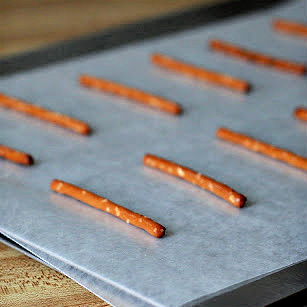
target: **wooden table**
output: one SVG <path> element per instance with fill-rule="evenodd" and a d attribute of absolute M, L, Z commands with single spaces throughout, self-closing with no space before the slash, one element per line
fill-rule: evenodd
<path fill-rule="evenodd" d="M 8 55 L 14 53 L 19 53 L 26 50 L 35 48 L 62 40 L 77 37 L 86 33 L 98 31 L 111 26 L 127 23 L 165 13 L 190 7 L 197 4 L 219 2 L 223 0 L 112 0 L 0 0 L 0 55 Z"/>
<path fill-rule="evenodd" d="M 82 307 L 105 307 L 109 305 L 67 277 L 5 245 L 0 242 L 0 307 Z"/>
<path fill-rule="evenodd" d="M 222 0 L 92 0 L 0 0 L 0 56 L 5 56 L 35 48 L 61 40 L 73 38 L 87 33 L 101 30 L 111 26 L 130 22 L 203 3 L 217 2 Z M 0 243 L 0 307 L 101 307 L 109 305 L 80 286 L 67 277 L 12 249 Z"/>

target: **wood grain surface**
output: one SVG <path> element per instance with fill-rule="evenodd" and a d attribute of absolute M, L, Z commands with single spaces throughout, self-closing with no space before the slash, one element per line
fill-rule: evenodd
<path fill-rule="evenodd" d="M 109 305 L 64 275 L 36 261 L 5 245 L 0 242 L 0 307 L 90 307 L 109 307 Z"/>
<path fill-rule="evenodd" d="M 131 22 L 204 3 L 218 2 L 222 0 L 92 0 L 0 0 L 0 56 L 5 56 L 26 51 L 62 40 L 74 38 L 90 32 L 100 31 L 112 26 Z M 65 276 L 14 250 L 0 243 L 0 307 L 101 307 L 110 306 Z"/>
<path fill-rule="evenodd" d="M 123 24 L 169 12 L 186 8 L 203 3 L 211 3 L 220 1 L 222 0 L 111 0 L 0 0 L 0 56 L 16 53 L 35 48 L 58 41 L 72 38 L 80 36 L 90 32 L 95 32 L 119 24 Z"/>

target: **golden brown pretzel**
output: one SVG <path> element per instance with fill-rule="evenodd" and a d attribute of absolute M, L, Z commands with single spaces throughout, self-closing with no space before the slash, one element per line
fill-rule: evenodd
<path fill-rule="evenodd" d="M 34 160 L 31 155 L 27 154 L 28 153 L 21 152 L 16 150 L 0 144 L 0 155 L 1 157 L 16 163 L 26 165 L 32 165 L 34 162 Z"/>
<path fill-rule="evenodd" d="M 181 178 L 198 186 L 222 198 L 234 206 L 239 207 L 239 208 L 243 207 L 246 201 L 246 197 L 244 195 L 240 194 L 232 189 L 226 185 L 186 167 L 156 156 L 150 154 L 146 154 L 143 159 L 144 164 L 150 167 L 155 168 L 159 170 L 174 176 Z"/>
<path fill-rule="evenodd" d="M 134 212 L 126 208 L 116 204 L 109 200 L 93 193 L 71 184 L 60 180 L 55 179 L 51 182 L 50 187 L 53 191 L 66 195 L 83 202 L 91 206 L 108 213 L 121 219 L 125 221 L 126 223 L 131 224 L 139 228 L 143 229 L 153 236 L 158 238 L 162 237 L 165 233 L 165 227 L 161 225 L 149 218 Z"/>
<path fill-rule="evenodd" d="M 210 48 L 215 51 L 220 52 L 226 55 L 231 56 L 243 60 L 256 64 L 263 66 L 271 67 L 278 70 L 298 75 L 302 75 L 306 73 L 307 68 L 304 64 L 296 63 L 292 61 L 272 57 L 261 53 L 248 50 L 231 43 L 216 39 L 212 39 L 209 43 Z"/>
<path fill-rule="evenodd" d="M 182 111 L 181 107 L 177 104 L 164 98 L 160 97 L 150 94 L 144 92 L 137 89 L 131 88 L 112 81 L 107 80 L 86 75 L 81 75 L 79 79 L 80 84 L 87 87 L 93 88 L 109 93 L 117 95 L 123 97 L 128 98 L 143 104 L 160 110 L 166 112 L 177 115 L 181 113 Z"/>
<path fill-rule="evenodd" d="M 0 105 L 7 108 L 38 118 L 48 122 L 50 122 L 74 131 L 81 134 L 90 134 L 90 127 L 86 123 L 59 113 L 51 111 L 46 109 L 15 98 L 10 97 L 0 93 Z"/>
<path fill-rule="evenodd" d="M 170 70 L 174 72 L 179 73 L 196 78 L 197 79 L 204 81 L 221 86 L 237 91 L 245 93 L 249 91 L 251 87 L 249 83 L 243 80 L 238 79 L 231 76 L 215 72 L 202 68 L 197 67 L 183 62 L 162 54 L 154 53 L 151 57 L 152 63 L 163 68 Z"/>
<path fill-rule="evenodd" d="M 282 161 L 286 163 L 301 169 L 307 170 L 307 159 L 288 151 L 260 141 L 252 138 L 243 134 L 238 133 L 226 128 L 219 128 L 216 132 L 217 137 L 225 140 L 239 145 L 248 149 L 265 155 L 277 160 Z"/>

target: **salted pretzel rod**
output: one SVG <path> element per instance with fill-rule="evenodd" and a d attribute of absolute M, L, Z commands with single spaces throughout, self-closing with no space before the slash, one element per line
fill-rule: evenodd
<path fill-rule="evenodd" d="M 243 80 L 235 78 L 234 77 L 216 72 L 188 64 L 165 55 L 157 53 L 151 54 L 151 62 L 156 65 L 171 71 L 185 75 L 207 82 L 227 88 L 240 92 L 245 93 L 249 91 L 251 87 L 249 83 Z"/>
<path fill-rule="evenodd" d="M 301 107 L 297 108 L 296 109 L 294 112 L 294 116 L 298 119 L 303 120 L 301 121 L 306 121 L 307 123 L 307 108 Z"/>
<path fill-rule="evenodd" d="M 19 112 L 41 119 L 45 121 L 53 123 L 71 130 L 78 133 L 83 134 L 90 134 L 90 128 L 87 124 L 83 122 L 67 116 L 29 103 L 12 97 L 7 96 L 1 93 L 0 94 L 0 105 L 7 108 L 12 109 Z"/>
<path fill-rule="evenodd" d="M 243 60 L 256 64 L 273 68 L 282 71 L 298 75 L 302 75 L 306 73 L 306 65 L 283 59 L 273 57 L 257 52 L 251 51 L 231 43 L 216 39 L 214 39 L 209 41 L 209 47 L 215 51 L 223 53 L 225 55 L 234 57 Z"/>
<path fill-rule="evenodd" d="M 28 165 L 32 165 L 34 162 L 34 160 L 31 155 L 28 154 L 8 147 L 0 144 L 0 157 L 11 161 L 19 164 Z"/>
<path fill-rule="evenodd" d="M 307 38 L 307 25 L 295 22 L 289 20 L 281 19 L 276 19 L 273 23 L 273 28 L 277 31 L 292 35 L 302 36 L 306 38 Z"/>
<path fill-rule="evenodd" d="M 274 146 L 255 139 L 245 135 L 230 130 L 226 128 L 219 128 L 216 132 L 217 137 L 235 144 L 239 145 L 248 149 L 252 151 L 257 152 L 272 158 L 286 163 L 300 169 L 307 170 L 307 159 L 303 157 L 283 149 Z"/>
<path fill-rule="evenodd" d="M 135 226 L 144 230 L 153 236 L 158 238 L 162 237 L 165 233 L 165 227 L 159 224 L 151 219 L 147 217 L 134 212 L 126 208 L 116 204 L 111 201 L 107 199 L 97 195 L 91 192 L 78 187 L 72 184 L 56 179 L 51 182 L 50 186 L 51 190 L 71 197 L 87 204 L 98 209 L 108 213 L 119 218 L 123 220 L 127 223 Z"/>
<path fill-rule="evenodd" d="M 177 104 L 164 98 L 147 93 L 137 89 L 128 87 L 115 82 L 111 81 L 105 79 L 97 78 L 87 75 L 81 75 L 79 79 L 80 84 L 86 87 L 94 88 L 100 90 L 104 92 L 109 93 L 130 99 L 143 104 L 160 110 L 166 112 L 177 115 L 181 113 L 182 111 L 181 107 Z"/>
<path fill-rule="evenodd" d="M 244 195 L 240 194 L 229 187 L 228 186 L 213 179 L 186 167 L 156 156 L 150 154 L 146 154 L 143 159 L 143 163 L 148 166 L 177 177 L 178 177 L 198 186 L 220 197 L 228 202 L 234 206 L 241 208 L 243 207 L 246 201 L 246 197 Z"/>

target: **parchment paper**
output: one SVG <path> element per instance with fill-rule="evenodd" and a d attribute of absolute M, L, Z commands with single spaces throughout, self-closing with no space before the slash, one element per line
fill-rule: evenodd
<path fill-rule="evenodd" d="M 94 130 L 90 137 L 84 137 L 4 109 L 0 110 L 0 143 L 32 153 L 38 162 L 34 167 L 24 168 L 1 160 L 0 189 L 0 231 L 36 249 L 37 254 L 48 255 L 137 298 L 140 302 L 157 306 L 180 306 L 198 298 L 306 259 L 306 220 L 307 178 L 304 172 L 262 156 L 216 140 L 214 135 L 217 127 L 226 126 L 307 157 L 306 125 L 293 119 L 292 114 L 294 108 L 305 103 L 307 94 L 306 79 L 247 64 L 210 52 L 205 45 L 214 36 L 265 52 L 303 62 L 307 60 L 305 41 L 274 33 L 271 29 L 272 18 L 281 16 L 305 22 L 306 1 L 298 1 L 276 9 L 231 20 L 221 23 L 124 47 L 0 79 L 0 91 L 76 117 L 90 123 Z M 49 191 L 49 182 L 55 178 L 62 179 L 83 187 L 156 220 L 167 227 L 167 237 L 156 240 L 143 231 L 76 201 Z M 142 166 L 142 157 L 145 152 L 153 153 L 195 169 L 227 184 L 248 197 L 248 206 L 240 211 L 209 193 L 180 180 Z M 148 60 L 150 53 L 155 51 L 162 52 L 194 64 L 231 74 L 250 81 L 254 86 L 252 93 L 245 96 L 168 73 L 151 66 Z M 180 117 L 172 117 L 128 101 L 82 88 L 76 83 L 80 73 L 87 73 L 121 82 L 171 99 L 181 104 L 186 112 Z"/>

